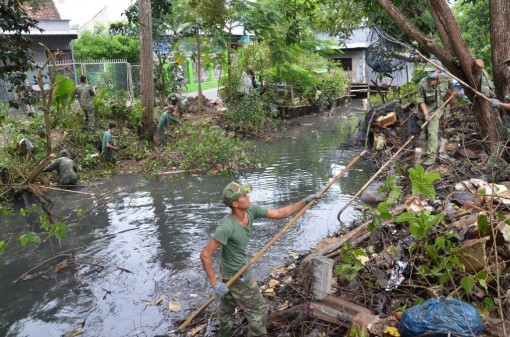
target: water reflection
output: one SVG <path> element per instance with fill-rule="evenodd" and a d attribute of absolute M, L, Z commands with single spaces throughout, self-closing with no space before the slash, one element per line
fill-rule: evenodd
<path fill-rule="evenodd" d="M 60 274 L 52 273 L 47 281 L 39 279 L 12 284 L 14 279 L 43 259 L 52 255 L 52 250 L 47 244 L 32 248 L 22 255 L 5 261 L 0 275 L 2 298 L 0 313 L 0 335 L 15 336 L 59 336 L 83 325 L 85 331 L 82 336 L 133 336 L 143 333 L 150 335 L 164 334 L 175 327 L 172 321 L 185 317 L 212 293 L 199 261 L 199 253 L 213 232 L 218 222 L 229 210 L 221 202 L 221 192 L 224 186 L 233 179 L 254 186 L 250 201 L 268 208 L 278 208 L 297 201 L 323 188 L 357 154 L 357 150 L 342 151 L 337 148 L 355 129 L 354 108 L 332 119 L 310 116 L 300 121 L 314 125 L 300 127 L 298 136 L 268 144 L 253 141 L 252 147 L 264 152 L 266 167 L 230 177 L 163 176 L 157 179 L 146 179 L 140 176 L 122 176 L 90 189 L 94 196 L 52 193 L 52 198 L 57 202 L 58 217 L 65 217 L 68 223 L 76 223 L 63 247 L 53 247 L 54 252 L 73 249 L 76 263 Z M 337 212 L 350 197 L 368 178 L 361 162 L 329 189 L 320 201 L 304 214 L 295 224 L 252 268 L 252 272 L 259 281 L 265 278 L 273 267 L 284 263 L 292 252 L 303 252 L 312 247 L 325 236 L 338 230 Z M 287 220 L 257 220 L 255 234 L 248 251 L 253 254 L 262 247 L 286 224 Z M 182 302 L 181 312 L 171 313 L 166 309 L 169 300 Z M 162 294 L 166 298 L 160 306 L 153 304 Z M 86 215 L 78 219 L 75 212 L 80 208 Z M 346 212 L 342 219 L 352 217 L 353 213 Z"/>

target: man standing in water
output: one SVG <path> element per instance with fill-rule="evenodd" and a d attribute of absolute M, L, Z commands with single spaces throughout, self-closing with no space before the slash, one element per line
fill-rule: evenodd
<path fill-rule="evenodd" d="M 103 157 L 107 162 L 114 163 L 116 162 L 114 154 L 114 151 L 118 151 L 120 149 L 115 146 L 114 147 L 113 134 L 117 124 L 114 123 L 109 123 L 109 128 L 108 130 L 104 132 L 102 140 L 102 149 L 101 154 L 102 152 Z"/>
<path fill-rule="evenodd" d="M 70 159 L 67 150 L 61 150 L 58 158 L 52 161 L 42 172 L 50 172 L 56 169 L 59 177 L 59 185 L 76 185 L 78 181 L 78 178 L 76 174 L 77 167 L 74 161 Z"/>
<path fill-rule="evenodd" d="M 247 247 L 253 232 L 253 221 L 260 218 L 283 219 L 298 211 L 311 201 L 319 198 L 317 194 L 313 194 L 294 204 L 278 209 L 266 209 L 254 204 L 250 204 L 250 199 L 248 195 L 253 189 L 250 185 L 243 186 L 236 182 L 231 182 L 224 189 L 222 194 L 224 203 L 231 209 L 231 213 L 223 217 L 211 238 L 206 245 L 200 255 L 203 267 L 216 293 L 221 299 L 219 310 L 220 337 L 228 337 L 233 326 L 230 318 L 234 313 L 237 306 L 241 308 L 248 321 L 248 336 L 267 336 L 266 324 L 267 316 L 267 304 L 260 291 L 257 283 L 247 271 L 227 289 L 225 284 L 231 278 L 248 262 Z M 212 261 L 212 253 L 221 247 L 220 267 L 222 279 L 218 279 L 214 271 Z"/>

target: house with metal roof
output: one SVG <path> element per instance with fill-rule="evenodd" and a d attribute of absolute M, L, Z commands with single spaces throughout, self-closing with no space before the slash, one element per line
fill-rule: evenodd
<path fill-rule="evenodd" d="M 71 41 L 78 38 L 77 32 L 70 29 L 69 20 L 62 20 L 53 0 L 50 0 L 42 4 L 35 12 L 32 8 L 28 8 L 29 17 L 38 21 L 38 27 L 44 31 L 32 30 L 28 33 L 29 37 L 32 42 L 32 47 L 33 57 L 35 62 L 44 62 L 47 57 L 46 52 L 40 43 L 42 43 L 52 51 L 60 50 L 62 53 L 60 57 L 61 60 L 74 60 Z"/>
<path fill-rule="evenodd" d="M 390 74 L 392 77 L 383 77 L 368 65 L 366 61 L 367 53 L 368 49 L 371 44 L 370 37 L 370 27 L 361 27 L 353 30 L 349 38 L 341 41 L 338 37 L 332 37 L 327 34 L 319 33 L 318 38 L 322 40 L 330 40 L 336 42 L 338 53 L 330 55 L 327 57 L 338 62 L 347 73 L 351 80 L 351 87 L 352 89 L 370 86 L 375 83 L 379 86 L 398 86 L 403 85 L 411 80 L 412 75 L 414 68 L 414 64 L 408 61 L 401 69 Z"/>
<path fill-rule="evenodd" d="M 47 51 L 39 44 L 44 44 L 51 52 L 59 50 L 63 52 L 60 56 L 60 61 L 74 61 L 72 45 L 71 41 L 78 38 L 77 32 L 70 30 L 69 20 L 62 20 L 58 11 L 53 1 L 49 0 L 40 5 L 36 10 L 30 7 L 26 8 L 29 17 L 38 21 L 37 27 L 41 29 L 32 29 L 27 33 L 23 33 L 31 43 L 32 57 L 36 64 L 41 65 L 47 60 Z M 0 101 L 6 102 L 15 99 L 14 93 L 10 90 L 12 84 L 2 81 L 0 84 Z M 27 80 L 29 85 L 35 85 L 35 77 L 37 73 L 36 69 L 27 73 Z M 5 35 L 15 34 L 9 31 L 1 31 L 0 34 Z"/>

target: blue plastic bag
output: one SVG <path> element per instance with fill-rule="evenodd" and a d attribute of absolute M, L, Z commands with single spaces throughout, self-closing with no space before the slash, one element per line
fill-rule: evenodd
<path fill-rule="evenodd" d="M 448 300 L 431 298 L 423 303 L 410 308 L 404 311 L 398 326 L 398 329 L 402 337 L 412 337 L 421 335 L 427 333 L 426 337 L 447 337 L 450 332 L 450 337 L 471 337 L 480 335 L 484 329 L 483 321 L 475 308 L 469 304 L 456 299 Z"/>

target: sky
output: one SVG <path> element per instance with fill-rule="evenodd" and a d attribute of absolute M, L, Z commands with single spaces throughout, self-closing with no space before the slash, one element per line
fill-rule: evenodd
<path fill-rule="evenodd" d="M 53 0 L 63 20 L 71 20 L 70 25 L 71 27 L 76 24 L 81 25 L 88 21 L 106 6 L 108 5 L 110 13 L 119 13 L 119 18 L 121 13 L 135 0 Z"/>

